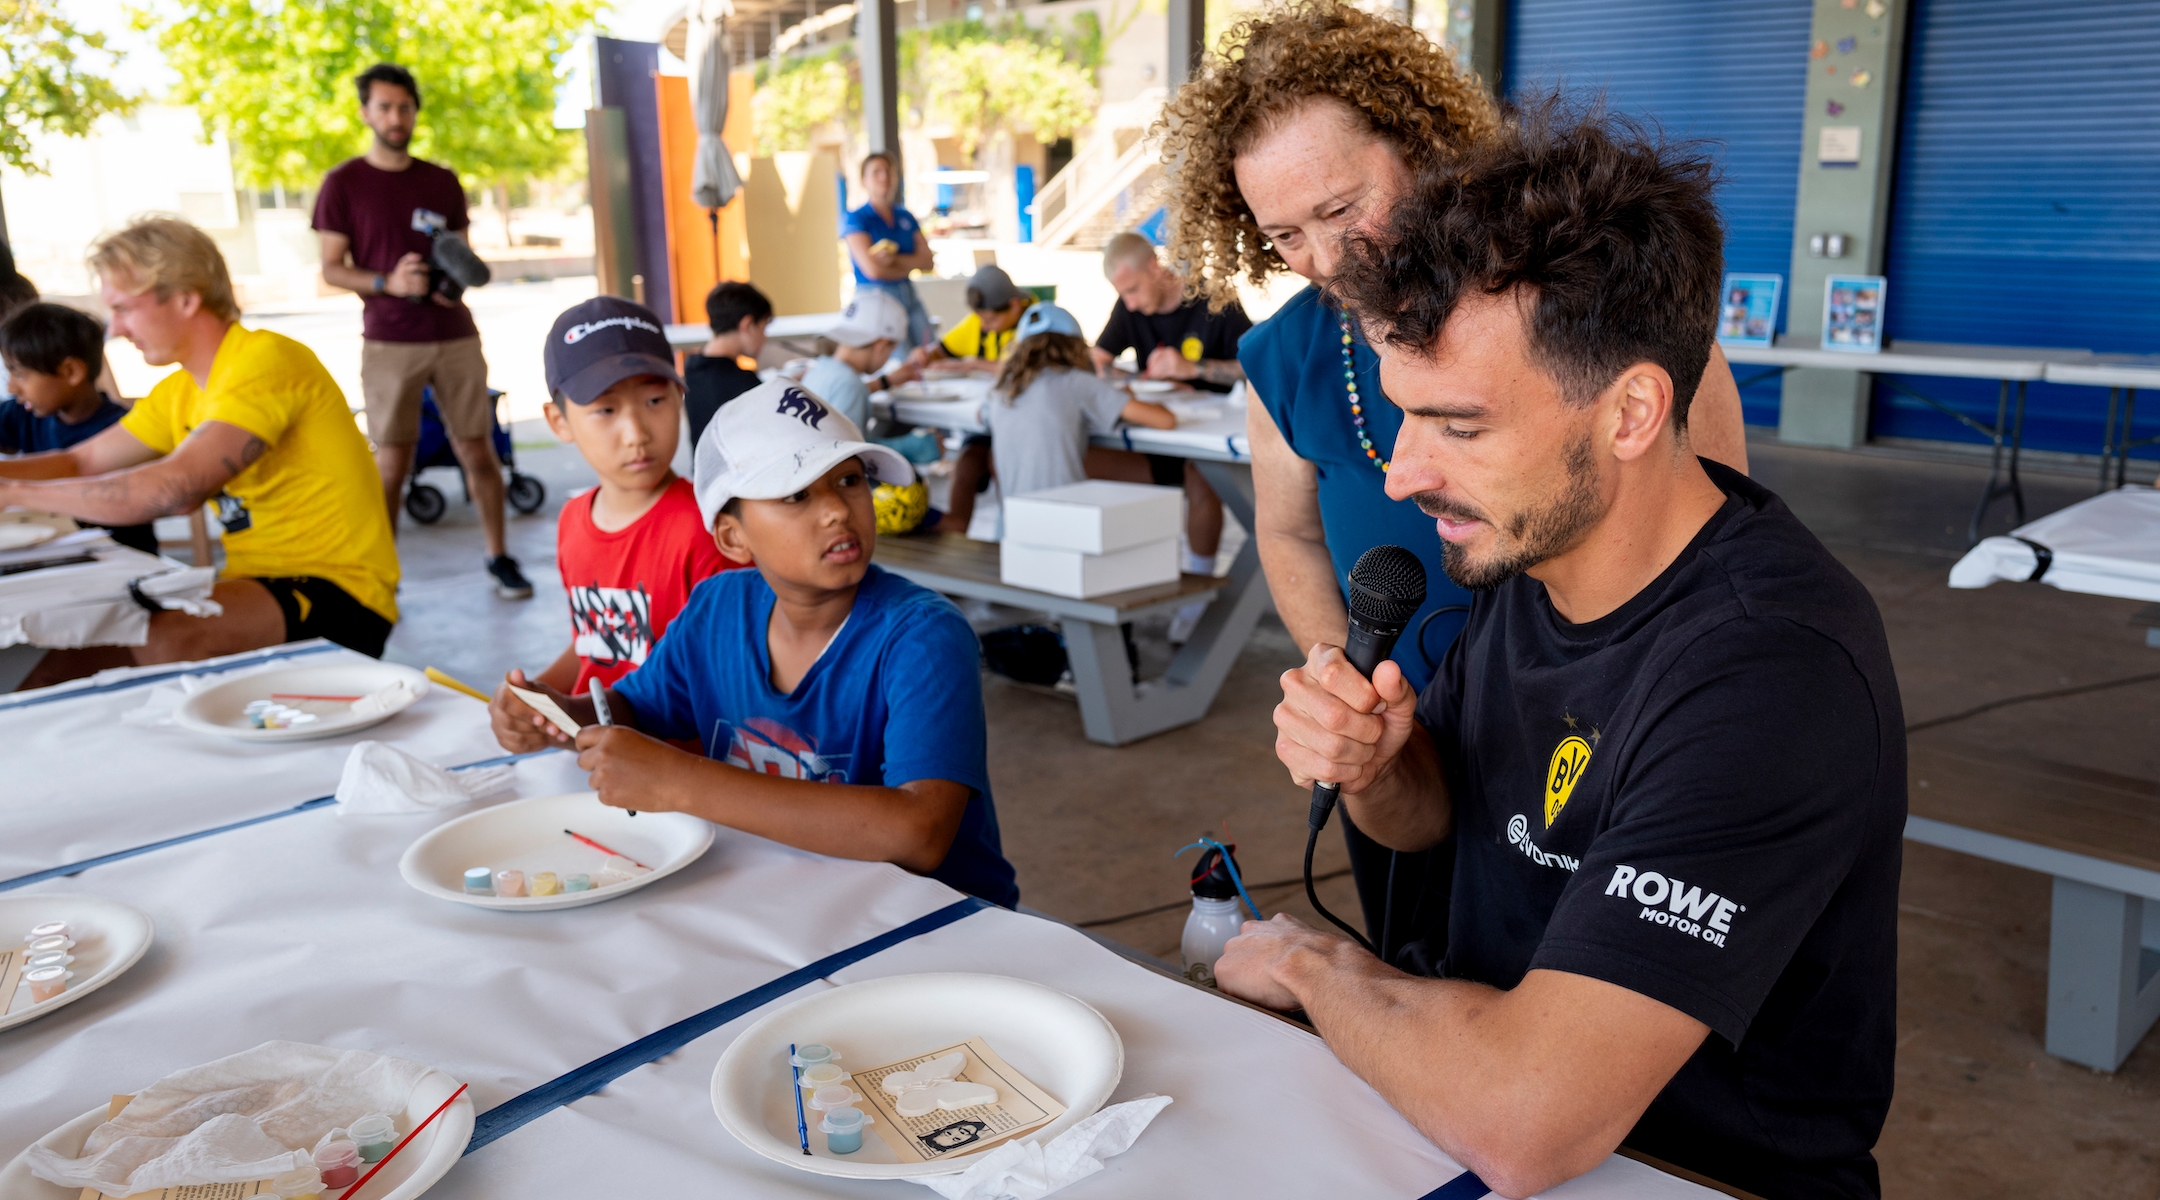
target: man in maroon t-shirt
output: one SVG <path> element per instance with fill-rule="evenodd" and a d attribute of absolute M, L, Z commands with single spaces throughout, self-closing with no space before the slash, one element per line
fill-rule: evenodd
<path fill-rule="evenodd" d="M 312 222 L 319 235 L 324 281 L 362 294 L 364 306 L 361 377 L 369 428 L 393 531 L 418 442 L 422 391 L 429 385 L 480 516 L 488 551 L 486 567 L 500 596 L 529 599 L 534 589 L 505 549 L 503 472 L 491 440 L 493 424 L 480 338 L 468 307 L 435 291 L 429 267 L 430 227 L 462 232 L 469 224 L 464 193 L 455 173 L 407 153 L 421 102 L 416 82 L 404 68 L 384 62 L 356 76 L 362 117 L 374 134 L 367 152 L 332 169 L 322 182 Z"/>

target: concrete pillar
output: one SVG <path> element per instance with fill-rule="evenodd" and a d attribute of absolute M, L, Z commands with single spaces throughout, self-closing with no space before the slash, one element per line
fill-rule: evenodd
<path fill-rule="evenodd" d="M 1814 0 L 1801 164 L 1795 214 L 1787 335 L 1796 344 L 1815 346 L 1821 337 L 1825 281 L 1830 274 L 1881 274 L 1885 258 L 1889 202 L 1893 183 L 1904 42 L 1912 0 L 1869 0 L 1849 8 L 1843 0 Z M 1800 369 L 1785 373 L 1779 425 L 1781 441 L 1848 448 L 1866 440 L 1871 376 L 1860 370 Z M 1813 256 L 1809 240 L 1817 234 L 1843 234 L 1846 252 L 1839 258 Z M 1859 141 L 1858 163 L 1824 161 L 1850 142 L 1856 130 Z"/>
<path fill-rule="evenodd" d="M 898 159 L 901 153 L 897 50 L 897 13 L 895 0 L 861 0 L 858 11 L 858 52 L 861 72 L 865 130 L 870 150 L 887 152 Z"/>
<path fill-rule="evenodd" d="M 1173 91 L 1191 78 L 1198 65 L 1204 51 L 1206 8 L 1205 0 L 1168 0 L 1168 23 L 1167 84 Z"/>

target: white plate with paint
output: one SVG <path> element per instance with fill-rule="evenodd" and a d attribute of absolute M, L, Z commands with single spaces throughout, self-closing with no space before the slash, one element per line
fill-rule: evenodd
<path fill-rule="evenodd" d="M 46 525 L 20 522 L 0 524 L 0 551 L 19 549 L 39 545 L 58 536 L 59 530 Z"/>
<path fill-rule="evenodd" d="M 399 862 L 400 873 L 414 888 L 433 897 L 492 909 L 530 911 L 570 908 L 611 900 L 643 888 L 691 864 L 709 849 L 714 839 L 714 825 L 682 813 L 643 813 L 633 818 L 628 811 L 603 805 L 592 790 L 504 803 L 464 816 L 435 828 L 410 846 Z M 473 867 L 522 870 L 528 882 L 539 872 L 552 871 L 561 878 L 584 873 L 596 881 L 611 857 L 573 838 L 565 830 L 575 831 L 651 869 L 631 879 L 588 891 L 542 896 L 507 897 L 463 891 L 464 872 Z"/>
<path fill-rule="evenodd" d="M 974 1154 L 925 1163 L 902 1163 L 872 1128 L 864 1133 L 862 1149 L 844 1157 L 829 1154 L 820 1131 L 809 1130 L 813 1154 L 804 1156 L 798 1137 L 788 1045 L 824 1042 L 839 1054 L 842 1067 L 874 1067 L 979 1036 L 1008 1064 L 1067 1107 L 1058 1118 L 1024 1137 L 1045 1142 L 1101 1109 L 1122 1076 L 1123 1046 L 1117 1031 L 1096 1009 L 1075 997 L 1027 980 L 983 974 L 935 973 L 891 977 L 842 986 L 809 997 L 768 1016 L 740 1035 L 721 1056 L 712 1079 L 712 1101 L 721 1124 L 746 1147 L 776 1162 L 823 1175 L 881 1179 L 952 1175 L 972 1165 Z"/>
<path fill-rule="evenodd" d="M 457 1163 L 474 1131 L 475 1109 L 467 1091 L 408 1144 L 359 1191 L 343 1194 L 342 1200 L 410 1200 L 425 1193 Z M 395 1115 L 399 1140 L 436 1110 L 460 1087 L 457 1081 L 438 1070 L 424 1075 L 416 1085 L 404 1111 Z M 0 1172 L 0 1195 L 15 1200 L 77 1200 L 80 1191 L 61 1187 L 32 1175 L 21 1153 Z M 76 1156 L 92 1132 L 107 1119 L 109 1105 L 101 1105 L 48 1134 L 38 1142 L 68 1156 Z M 325 1189 L 325 1196 L 336 1195 L 338 1189 Z"/>
<path fill-rule="evenodd" d="M 421 671 L 394 664 L 374 662 L 345 662 L 287 667 L 250 674 L 223 682 L 187 697 L 175 710 L 174 723 L 197 732 L 255 742 L 286 742 L 318 739 L 354 732 L 378 725 L 417 703 L 432 686 Z M 316 716 L 316 721 L 281 729 L 253 728 L 246 711 L 248 703 L 265 699 Z M 404 686 L 377 711 L 355 711 L 353 702 L 395 684 Z"/>
<path fill-rule="evenodd" d="M 1135 379 L 1127 385 L 1135 395 L 1156 395 L 1168 393 L 1178 389 L 1178 384 L 1172 381 L 1144 379 Z"/>
<path fill-rule="evenodd" d="M 0 1030 L 5 1030 L 51 1013 L 105 986 L 139 961 L 154 941 L 154 924 L 148 915 L 130 905 L 96 896 L 73 894 L 0 896 L 0 938 L 9 947 L 19 946 L 30 928 L 56 920 L 69 923 L 76 944 L 72 950 L 71 977 L 65 990 L 58 996 L 33 1005 L 27 983 L 19 985 L 15 995 L 0 999 Z M 15 1195 L 0 1185 L 0 1195 Z"/>

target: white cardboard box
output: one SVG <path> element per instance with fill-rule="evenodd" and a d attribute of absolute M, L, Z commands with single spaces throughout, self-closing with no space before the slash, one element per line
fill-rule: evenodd
<path fill-rule="evenodd" d="M 1074 598 L 1087 599 L 1143 587 L 1174 582 L 1179 578 L 1176 536 L 1104 554 L 1088 554 L 1073 550 L 1026 545 L 1012 541 L 1009 525 L 1007 538 L 1001 545 L 1001 580 L 1006 584 Z"/>
<path fill-rule="evenodd" d="M 1182 489 L 1099 480 L 1090 481 L 1003 499 L 1003 543 L 1104 555 L 1178 537 L 1182 524 Z"/>

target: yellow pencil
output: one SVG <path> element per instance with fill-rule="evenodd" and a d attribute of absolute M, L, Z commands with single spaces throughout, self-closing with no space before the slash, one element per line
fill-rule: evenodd
<path fill-rule="evenodd" d="M 429 680 L 472 697 L 485 703 L 491 702 L 490 696 L 462 682 L 432 666 L 428 666 L 424 673 Z"/>

